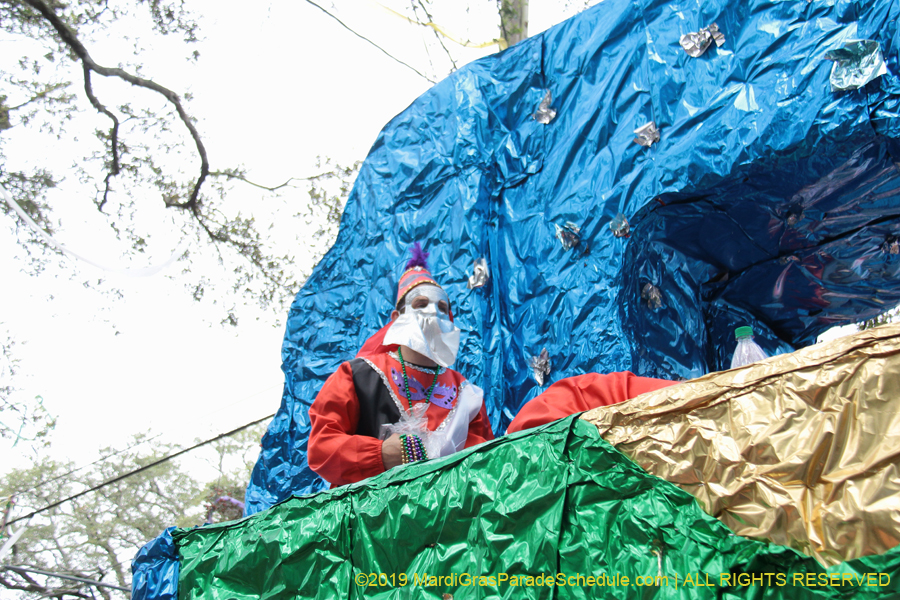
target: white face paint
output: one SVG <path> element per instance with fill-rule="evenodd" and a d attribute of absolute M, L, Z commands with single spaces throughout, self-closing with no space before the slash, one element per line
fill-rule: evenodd
<path fill-rule="evenodd" d="M 448 295 L 440 288 L 426 283 L 414 288 L 407 293 L 404 303 L 404 312 L 393 322 L 384 339 L 384 344 L 397 344 L 405 346 L 429 358 L 441 366 L 448 367 L 455 362 L 460 340 L 460 331 L 450 320 Z"/>
<path fill-rule="evenodd" d="M 444 290 L 436 286 L 428 284 L 423 284 L 414 288 L 408 293 L 404 299 L 405 306 L 407 311 L 411 309 L 428 316 L 434 316 L 440 319 L 450 320 L 449 311 L 449 300 L 448 296 Z"/>

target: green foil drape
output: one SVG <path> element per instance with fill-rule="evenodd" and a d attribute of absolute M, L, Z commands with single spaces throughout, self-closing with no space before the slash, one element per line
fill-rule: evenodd
<path fill-rule="evenodd" d="M 596 427 L 574 416 L 538 429 L 508 436 L 446 458 L 395 470 L 362 483 L 301 498 L 292 498 L 242 521 L 178 531 L 173 535 L 181 558 L 180 599 L 413 598 L 448 599 L 512 598 L 888 598 L 900 595 L 900 553 L 897 549 L 826 568 L 789 548 L 740 537 L 702 510 L 693 496 L 663 480 L 648 474 L 601 438 Z"/>

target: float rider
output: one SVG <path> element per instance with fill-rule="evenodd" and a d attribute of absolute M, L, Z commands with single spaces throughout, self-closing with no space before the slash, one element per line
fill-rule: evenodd
<path fill-rule="evenodd" d="M 387 325 L 369 339 L 354 359 L 343 363 L 326 381 L 309 410 L 311 429 L 307 457 L 310 468 L 333 486 L 348 484 L 376 475 L 396 466 L 447 455 L 493 438 L 481 390 L 450 367 L 456 360 L 460 331 L 455 325 L 449 297 L 428 271 L 426 254 L 416 242 L 398 286 L 397 302 Z"/>

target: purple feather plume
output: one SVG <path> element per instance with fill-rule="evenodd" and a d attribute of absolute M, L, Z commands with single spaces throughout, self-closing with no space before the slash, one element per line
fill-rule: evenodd
<path fill-rule="evenodd" d="M 421 247 L 420 243 L 416 241 L 411 251 L 412 257 L 406 264 L 405 270 L 418 266 L 422 267 L 424 269 L 428 270 L 427 260 L 429 253 L 424 251 Z"/>

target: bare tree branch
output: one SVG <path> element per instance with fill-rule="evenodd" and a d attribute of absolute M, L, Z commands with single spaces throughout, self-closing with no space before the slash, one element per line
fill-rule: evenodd
<path fill-rule="evenodd" d="M 248 179 L 240 172 L 236 170 L 229 170 L 227 169 L 223 171 L 216 171 L 210 172 L 210 177 L 224 177 L 227 179 L 236 179 L 263 190 L 273 192 L 286 187 L 294 187 L 290 184 L 295 181 L 307 180 L 310 178 L 302 178 L 292 177 L 280 184 L 272 187 L 269 187 L 252 181 Z"/>
<path fill-rule="evenodd" d="M 431 28 L 434 34 L 450 60 L 454 71 L 458 69 L 458 67 L 451 53 L 444 43 L 443 38 L 435 28 Z M 430 14 L 422 0 L 416 0 L 416 1 L 425 14 L 429 22 L 435 22 L 431 14 Z"/>
<path fill-rule="evenodd" d="M 85 87 L 92 104 L 101 112 L 113 119 L 114 124 L 111 133 L 112 152 L 114 159 L 114 167 L 110 174 L 115 175 L 118 161 L 116 144 L 118 127 L 118 121 L 99 103 L 90 90 L 90 80 L 89 75 L 91 71 L 105 77 L 116 77 L 136 86 L 154 91 L 166 98 L 174 107 L 180 119 L 191 135 L 201 160 L 200 173 L 195 182 L 187 202 L 174 202 L 170 199 L 166 200 L 167 206 L 193 209 L 197 203 L 200 189 L 209 172 L 209 165 L 205 147 L 196 128 L 184 108 L 178 95 L 174 92 L 151 80 L 139 77 L 119 68 L 112 68 L 101 66 L 94 61 L 75 33 L 55 12 L 44 0 L 25 0 L 26 3 L 37 11 L 53 26 L 60 38 L 82 62 L 85 74 Z"/>
<path fill-rule="evenodd" d="M 132 0 L 115 7 L 104 0 L 66 3 L 55 0 L 0 0 L 4 27 L 19 37 L 49 41 L 51 51 L 39 58 L 23 58 L 19 65 L 23 76 L 1 74 L 17 93 L 15 104 L 34 102 L 20 112 L 19 124 L 28 125 L 31 119 L 45 132 L 61 135 L 71 117 L 81 115 L 71 88 L 53 90 L 58 83 L 40 70 L 64 55 L 80 67 L 84 96 L 101 119 L 97 135 L 101 145 L 74 165 L 82 182 L 94 182 L 93 205 L 103 213 L 119 241 L 127 238 L 135 252 L 143 252 L 148 236 L 137 220 L 142 212 L 126 192 L 131 186 L 156 188 L 164 203 L 181 215 L 173 224 L 203 243 L 190 255 L 216 260 L 227 272 L 223 279 L 232 285 L 229 293 L 255 299 L 263 309 L 278 307 L 296 291 L 297 280 L 305 275 L 292 263 L 305 254 L 313 261 L 335 231 L 356 168 L 318 164 L 310 177 L 286 177 L 270 183 L 254 181 L 242 167 L 211 170 L 206 150 L 192 118 L 184 111 L 190 96 L 181 96 L 144 76 L 138 67 L 111 68 L 97 64 L 90 54 L 93 28 L 131 14 L 135 6 L 148 4 L 142 0 Z M 46 195 L 58 182 L 43 171 L 32 174 L 0 173 L 0 181 L 21 198 L 17 202 L 49 236 L 54 232 L 49 217 L 53 207 Z M 285 195 L 308 187 L 309 198 L 300 194 L 301 210 L 255 217 L 234 212 L 240 208 L 228 195 L 238 180 L 271 195 Z M 95 74 L 151 92 L 140 94 L 142 104 L 117 104 L 98 83 Z M 282 255 L 276 248 L 300 217 L 320 228 L 311 239 Z M 194 32 L 191 18 L 170 24 L 174 17 L 151 2 L 155 30 Z M 200 301 L 206 288 L 219 290 L 219 280 L 185 270 L 185 274 L 194 279 L 188 286 L 194 299 Z M 36 263 L 30 248 L 52 249 L 43 238 L 23 228 L 23 245 Z M 191 160 L 186 175 L 176 163 L 172 173 L 160 157 L 171 158 L 173 152 L 186 152 Z M 0 129 L 8 128 L 9 107 L 5 95 L 0 94 Z M 38 101 L 25 101 L 41 93 L 46 96 Z M 267 235 L 260 232 L 264 222 L 271 230 Z M 0 215 L 13 212 L 0 205 Z M 277 210 L 297 204 L 292 200 Z"/>
<path fill-rule="evenodd" d="M 227 169 L 222 171 L 212 171 L 209 173 L 210 177 L 224 177 L 227 179 L 235 179 L 243 182 L 263 190 L 273 192 L 286 187 L 293 187 L 291 184 L 296 181 L 315 181 L 326 177 L 333 176 L 333 171 L 327 171 L 314 175 L 303 177 L 292 177 L 277 186 L 270 187 L 254 182 L 248 179 L 239 170 Z"/>
<path fill-rule="evenodd" d="M 100 112 L 104 114 L 113 121 L 113 125 L 110 131 L 110 142 L 112 158 L 112 164 L 104 180 L 105 186 L 102 200 L 98 205 L 98 209 L 102 211 L 107 201 L 110 188 L 111 179 L 120 173 L 120 168 L 119 155 L 118 148 L 118 132 L 120 123 L 116 115 L 110 111 L 98 100 L 93 92 L 91 82 L 91 70 L 86 63 L 83 63 L 84 85 L 85 91 L 91 104 Z"/>

